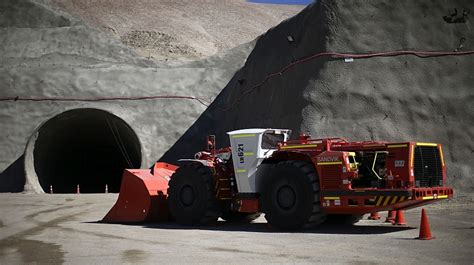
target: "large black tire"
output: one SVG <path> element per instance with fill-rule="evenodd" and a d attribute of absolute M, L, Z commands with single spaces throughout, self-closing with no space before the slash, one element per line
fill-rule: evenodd
<path fill-rule="evenodd" d="M 260 200 L 265 217 L 269 224 L 280 229 L 291 229 L 309 228 L 321 224 L 325 219 L 326 215 L 321 211 L 319 191 L 319 179 L 314 167 L 311 163 L 300 161 L 289 160 L 280 162 L 274 166 L 273 170 L 269 170 L 264 176 Z"/>
<path fill-rule="evenodd" d="M 188 225 L 199 225 L 208 224 L 216 221 L 221 214 L 221 207 L 213 192 L 214 182 L 211 169 L 197 162 L 192 164 L 187 164 L 177 169 L 175 173 L 173 174 L 169 183 L 168 194 L 168 203 L 171 214 L 178 223 Z"/>
<path fill-rule="evenodd" d="M 363 215 L 357 214 L 358 215 L 344 214 L 330 214 L 332 215 L 327 215 L 326 221 L 323 223 L 326 225 L 339 225 L 348 226 L 352 225 L 356 223 L 362 219 Z"/>
<path fill-rule="evenodd" d="M 222 219 L 228 222 L 248 223 L 249 223 L 258 218 L 259 216 L 260 218 L 261 213 L 244 213 L 240 212 L 226 211 L 221 216 Z"/>

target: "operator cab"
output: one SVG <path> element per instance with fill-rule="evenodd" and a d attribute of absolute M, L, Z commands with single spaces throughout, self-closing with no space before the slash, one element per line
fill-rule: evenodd
<path fill-rule="evenodd" d="M 279 143 L 287 141 L 291 135 L 291 130 L 285 129 L 245 129 L 228 132 L 230 139 L 233 163 L 236 180 L 239 192 L 244 193 L 256 193 L 255 180 L 255 174 L 259 165 L 261 164 L 263 160 L 271 156 L 277 149 Z"/>

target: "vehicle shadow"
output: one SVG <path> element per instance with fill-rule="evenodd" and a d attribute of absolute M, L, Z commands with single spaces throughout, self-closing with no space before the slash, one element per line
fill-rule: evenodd
<path fill-rule="evenodd" d="M 293 233 L 316 234 L 351 234 L 355 235 L 360 234 L 384 234 L 414 229 L 417 228 L 406 226 L 394 226 L 390 224 L 378 223 L 371 225 L 359 224 L 361 225 L 339 225 L 325 224 L 306 230 L 282 230 L 273 228 L 266 223 L 257 222 L 253 223 L 235 223 L 222 221 L 218 221 L 209 225 L 191 226 L 182 225 L 168 221 L 169 222 L 149 223 L 117 223 L 121 225 L 132 226 L 140 226 L 145 228 L 154 229 L 177 230 L 201 230 L 216 231 L 239 232 L 275 233 Z M 84 222 L 87 223 L 106 224 L 99 221 L 97 222 Z"/>

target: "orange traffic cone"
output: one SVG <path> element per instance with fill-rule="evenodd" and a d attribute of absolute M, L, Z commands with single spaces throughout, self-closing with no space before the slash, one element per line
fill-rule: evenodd
<path fill-rule="evenodd" d="M 105 188 L 105 193 L 108 194 L 108 186 L 106 183 Z"/>
<path fill-rule="evenodd" d="M 50 194 L 53 194 L 53 187 L 54 186 L 50 185 Z"/>
<path fill-rule="evenodd" d="M 385 221 L 387 223 L 392 223 L 392 225 L 395 221 L 396 213 L 396 211 L 388 211 L 388 213 L 387 217 Z"/>
<path fill-rule="evenodd" d="M 435 239 L 435 237 L 432 237 L 429 224 L 427 215 L 425 210 L 423 207 L 422 212 L 420 227 L 420 230 L 419 237 L 416 239 L 427 240 Z"/>
<path fill-rule="evenodd" d="M 401 210 L 397 210 L 396 212 L 396 216 L 395 223 L 392 224 L 395 225 L 405 225 L 407 224 L 405 220 L 404 213 L 405 212 Z"/>
<path fill-rule="evenodd" d="M 367 218 L 370 220 L 377 220 L 381 219 L 381 218 L 378 212 L 374 212 L 376 213 L 371 213 L 369 217 Z"/>
<path fill-rule="evenodd" d="M 76 188 L 76 194 L 80 194 L 80 188 L 79 183 Z"/>

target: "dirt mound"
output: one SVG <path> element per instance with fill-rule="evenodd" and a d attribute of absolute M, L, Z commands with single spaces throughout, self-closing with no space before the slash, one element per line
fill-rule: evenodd
<path fill-rule="evenodd" d="M 17 0 L 2 0 L 0 3 L 0 27 L 34 28 L 64 27 L 69 26 L 75 22 L 70 19 L 62 15 L 59 15 L 45 6 L 33 3 L 29 1 Z"/>
<path fill-rule="evenodd" d="M 43 0 L 76 16 L 95 28 L 99 28 L 112 33 L 127 43 L 130 35 L 135 36 L 137 32 L 155 32 L 155 37 L 162 41 L 157 42 L 147 48 L 132 46 L 144 57 L 153 57 L 158 60 L 174 59 L 179 57 L 182 59 L 193 60 L 213 55 L 241 45 L 251 41 L 272 27 L 302 10 L 304 6 L 284 5 L 266 5 L 249 3 L 244 0 L 226 1 L 211 1 L 205 0 L 183 1 L 156 0 L 152 1 L 132 0 L 118 2 L 113 0 L 90 1 L 86 0 Z M 139 33 L 139 38 L 150 37 Z"/>
<path fill-rule="evenodd" d="M 179 57 L 184 56 L 189 58 L 194 57 L 198 58 L 202 56 L 193 48 L 188 45 L 184 44 L 180 44 L 176 38 L 167 34 L 159 32 L 151 31 L 138 30 L 134 30 L 124 35 L 120 38 L 123 43 L 138 50 L 139 53 L 143 56 L 148 56 L 150 59 L 158 54 L 167 54 L 166 59 L 173 57 Z"/>
<path fill-rule="evenodd" d="M 474 49 L 474 35 L 469 14 L 464 22 L 452 23 L 444 17 L 452 15 L 455 8 L 462 15 L 462 10 L 474 10 L 474 2 L 465 0 L 451 1 L 437 0 L 405 1 L 328 1 L 322 0 L 309 6 L 295 17 L 282 23 L 261 36 L 242 69 L 233 78 L 212 104 L 161 160 L 172 162 L 181 157 L 192 157 L 195 151 L 203 149 L 202 140 L 208 134 L 216 134 L 221 146 L 229 144 L 225 131 L 243 128 L 257 127 L 289 128 L 297 132 L 302 131 L 309 132 L 313 137 L 339 136 L 354 140 L 382 140 L 393 141 L 408 140 L 443 143 L 448 169 L 448 181 L 461 193 L 474 191 L 473 170 L 471 164 L 473 149 L 471 143 L 474 136 L 474 109 L 471 103 L 474 99 L 474 77 L 469 70 L 474 68 L 473 55 L 437 57 L 399 53 L 405 50 L 458 52 Z M 327 52 L 350 53 L 394 52 L 382 56 L 345 60 Z"/>

